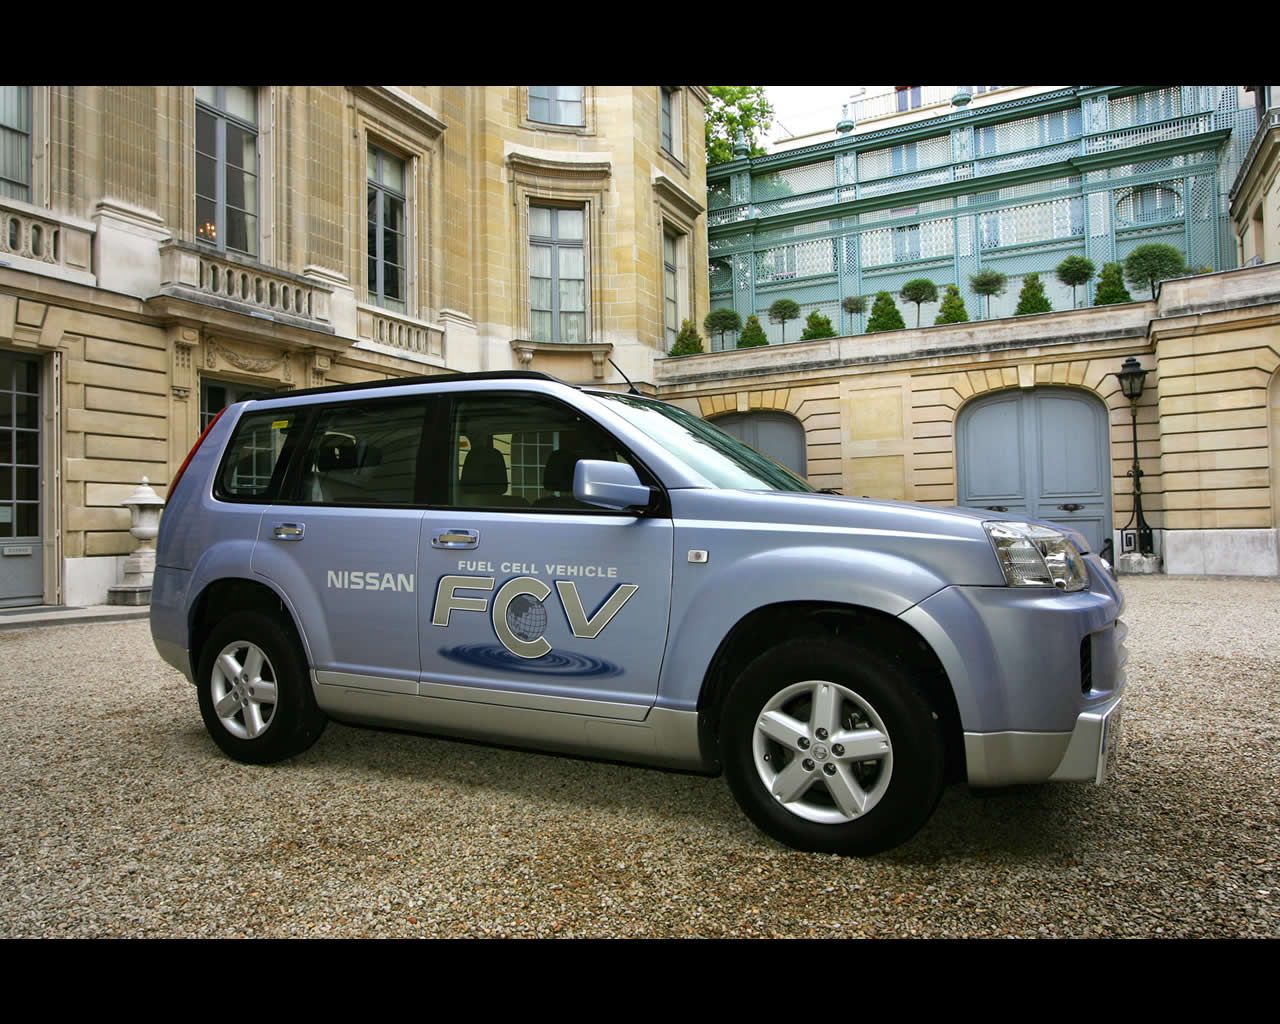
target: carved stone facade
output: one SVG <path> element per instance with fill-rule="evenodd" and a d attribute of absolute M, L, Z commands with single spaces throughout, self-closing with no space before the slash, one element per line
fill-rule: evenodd
<path fill-rule="evenodd" d="M 24 600 L 78 605 L 102 603 L 134 545 L 123 501 L 146 475 L 160 494 L 219 404 L 263 393 L 401 376 L 515 368 L 546 370 L 575 383 L 622 383 L 610 360 L 649 389 L 664 346 L 664 230 L 681 236 L 680 315 L 700 321 L 707 311 L 703 90 L 699 87 L 582 86 L 581 125 L 536 120 L 527 87 L 296 87 L 6 86 L 31 111 L 29 189 L 24 199 L 0 198 L 0 349 L 32 367 L 40 382 L 39 531 L 27 543 L 41 563 L 44 583 Z M 531 203 L 585 212 L 586 337 L 567 344 L 534 341 L 530 331 L 528 208 Z M 375 154 L 398 169 L 394 181 L 382 182 L 386 235 L 370 232 L 370 166 Z M 202 142 L 209 130 L 240 139 L 237 167 Z M 381 292 L 369 270 L 382 265 Z"/>

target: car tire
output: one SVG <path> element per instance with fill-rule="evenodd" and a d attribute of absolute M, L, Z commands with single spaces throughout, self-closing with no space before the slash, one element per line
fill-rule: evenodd
<path fill-rule="evenodd" d="M 245 611 L 229 615 L 211 631 L 202 650 L 197 681 L 199 705 L 204 723 L 215 743 L 231 758 L 245 763 L 268 764 L 296 756 L 310 747 L 323 732 L 327 719 L 316 705 L 305 657 L 292 626 L 265 612 Z"/>
<path fill-rule="evenodd" d="M 945 751 L 939 721 L 928 700 L 892 658 L 861 645 L 824 636 L 795 637 L 759 655 L 746 668 L 727 694 L 721 718 L 720 749 L 726 780 L 742 809 L 759 828 L 784 844 L 800 850 L 850 855 L 873 855 L 903 843 L 920 829 L 938 804 L 945 778 Z"/>

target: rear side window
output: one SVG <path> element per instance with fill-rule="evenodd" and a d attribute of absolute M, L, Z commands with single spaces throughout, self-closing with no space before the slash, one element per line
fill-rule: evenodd
<path fill-rule="evenodd" d="M 299 501 L 306 504 L 351 505 L 414 505 L 426 404 L 421 399 L 410 402 L 377 402 L 331 407 L 319 411 L 303 459 Z"/>
<path fill-rule="evenodd" d="M 215 493 L 219 498 L 244 501 L 267 500 L 272 492 L 272 482 L 284 473 L 285 461 L 282 456 L 291 437 L 301 425 L 299 414 L 290 410 L 279 410 L 271 412 L 248 414 L 242 417 L 228 446 L 215 486 Z"/>

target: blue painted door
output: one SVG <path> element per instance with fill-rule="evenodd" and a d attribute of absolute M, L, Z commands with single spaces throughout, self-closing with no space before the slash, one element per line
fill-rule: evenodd
<path fill-rule="evenodd" d="M 525 706 L 562 711 L 571 700 L 577 713 L 595 714 L 594 704 L 646 707 L 654 701 L 666 641 L 672 576 L 673 533 L 671 519 L 610 512 L 573 499 L 573 473 L 578 460 L 626 460 L 609 435 L 575 410 L 539 396 L 508 392 L 459 396 L 452 403 L 445 443 L 437 453 L 443 478 L 441 499 L 424 513 L 419 553 L 422 695 L 473 698 L 481 690 L 502 691 L 502 701 L 524 698 Z"/>
<path fill-rule="evenodd" d="M 1105 404 L 1088 393 L 1063 387 L 1002 391 L 973 402 L 962 410 L 957 425 L 958 502 L 962 506 L 997 510 L 1069 526 L 1081 532 L 1096 552 L 1111 532 L 1111 491 L 1108 418 Z"/>

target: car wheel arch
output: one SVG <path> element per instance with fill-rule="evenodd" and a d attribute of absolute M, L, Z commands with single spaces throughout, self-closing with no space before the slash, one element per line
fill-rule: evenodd
<path fill-rule="evenodd" d="M 951 684 L 940 659 L 920 634 L 896 617 L 879 610 L 855 605 L 839 605 L 817 602 L 788 602 L 762 606 L 746 614 L 726 633 L 708 667 L 698 699 L 699 731 L 703 749 L 719 764 L 718 745 L 719 725 L 725 697 L 738 677 L 750 662 L 785 639 L 811 632 L 816 637 L 853 639 L 903 662 L 937 709 L 945 741 L 948 780 L 964 780 L 966 769 L 961 720 Z"/>

